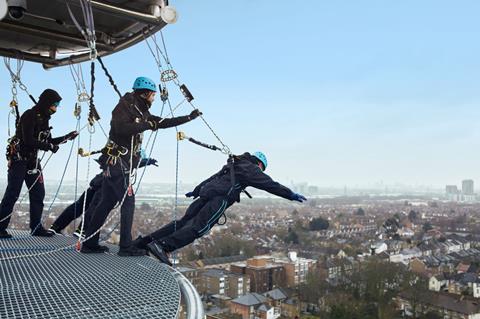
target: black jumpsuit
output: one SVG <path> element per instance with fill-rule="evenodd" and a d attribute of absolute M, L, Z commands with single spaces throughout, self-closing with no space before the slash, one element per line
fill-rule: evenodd
<path fill-rule="evenodd" d="M 13 140 L 15 144 L 11 149 L 7 157 L 9 165 L 8 170 L 8 182 L 7 187 L 0 205 L 0 231 L 5 231 L 9 224 L 11 214 L 20 194 L 23 181 L 29 189 L 30 211 L 30 228 L 32 232 L 40 232 L 44 230 L 41 224 L 41 217 L 44 205 L 45 189 L 40 163 L 37 156 L 39 150 L 48 151 L 52 149 L 53 145 L 57 145 L 65 141 L 65 136 L 51 139 L 49 121 L 50 117 L 49 110 L 50 106 L 61 100 L 60 96 L 55 90 L 47 89 L 42 93 L 37 104 L 30 109 L 24 112 L 20 119 L 16 130 L 16 134 Z"/>
<path fill-rule="evenodd" d="M 103 173 L 98 174 L 90 181 L 88 189 L 79 197 L 77 201 L 68 206 L 57 218 L 53 223 L 51 227 L 53 229 L 57 232 L 60 232 L 68 226 L 72 221 L 81 216 L 85 209 L 85 225 L 88 225 L 92 212 L 101 199 L 101 188 L 103 181 Z M 149 159 L 142 159 L 139 168 L 149 165 Z M 80 223 L 79 228 L 82 227 Z"/>
<path fill-rule="evenodd" d="M 225 212 L 225 210 L 235 202 L 240 200 L 240 193 L 248 186 L 263 190 L 286 199 L 292 200 L 294 193 L 288 188 L 274 181 L 266 174 L 261 170 L 257 164 L 257 159 L 248 153 L 245 153 L 236 160 L 234 165 L 235 179 L 235 184 L 232 183 L 229 165 L 224 166 L 221 171 L 212 176 L 197 186 L 193 192 L 193 197 L 199 197 L 188 208 L 184 216 L 179 220 L 168 224 L 145 238 L 148 241 L 155 241 L 162 246 L 165 252 L 171 252 L 187 245 L 208 233 Z"/>
<path fill-rule="evenodd" d="M 96 203 L 98 203 L 100 199 L 99 195 L 96 196 L 97 193 L 100 194 L 100 192 L 97 192 L 101 187 L 103 179 L 103 172 L 95 176 L 90 182 L 88 189 L 79 197 L 77 201 L 68 206 L 57 218 L 53 223 L 51 227 L 53 229 L 57 232 L 60 232 L 68 226 L 72 221 L 81 216 L 84 210 L 87 211 L 90 206 L 95 207 Z"/>
<path fill-rule="evenodd" d="M 91 220 L 86 228 L 86 238 L 95 233 L 97 234 L 82 244 L 88 248 L 94 248 L 98 245 L 99 237 L 97 230 L 101 228 L 111 210 L 124 199 L 121 209 L 120 230 L 120 250 L 129 248 L 132 242 L 131 231 L 133 220 L 135 200 L 133 189 L 129 189 L 129 176 L 130 168 L 135 169 L 140 159 L 140 151 L 144 131 L 152 128 L 149 122 L 159 123 L 161 118 L 150 114 L 149 106 L 145 100 L 134 93 L 127 93 L 121 99 L 112 112 L 111 128 L 109 135 L 109 141 L 117 145 L 124 154 L 114 158 L 104 153 L 100 159 L 104 176 L 101 191 L 101 200 L 92 212 Z M 180 117 L 164 119 L 156 128 L 167 128 L 177 126 L 190 121 L 189 115 Z M 132 162 L 129 161 L 133 150 Z"/>

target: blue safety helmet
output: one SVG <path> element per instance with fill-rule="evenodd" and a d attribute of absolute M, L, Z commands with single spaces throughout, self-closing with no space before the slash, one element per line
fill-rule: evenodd
<path fill-rule="evenodd" d="M 133 90 L 140 90 L 144 89 L 149 90 L 155 92 L 157 92 L 157 87 L 154 81 L 146 77 L 137 77 L 133 85 Z"/>
<path fill-rule="evenodd" d="M 267 168 L 268 164 L 267 158 L 265 154 L 263 152 L 257 151 L 258 152 L 254 152 L 253 155 L 255 157 L 263 164 L 265 170 Z"/>

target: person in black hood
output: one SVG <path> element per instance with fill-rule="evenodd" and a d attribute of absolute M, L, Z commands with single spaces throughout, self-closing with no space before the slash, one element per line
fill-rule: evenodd
<path fill-rule="evenodd" d="M 194 110 L 187 116 L 163 118 L 150 114 L 149 110 L 154 100 L 157 89 L 153 81 L 144 77 L 140 77 L 135 80 L 133 87 L 133 92 L 124 95 L 112 112 L 111 126 L 109 134 L 109 139 L 100 159 L 104 176 L 101 192 L 101 200 L 95 208 L 86 227 L 85 236 L 87 240 L 82 244 L 81 253 L 101 253 L 107 251 L 107 247 L 99 245 L 99 230 L 104 223 L 109 213 L 117 203 L 122 203 L 121 209 L 120 232 L 120 247 L 118 255 L 123 256 L 135 256 L 144 255 L 146 251 L 132 246 L 131 230 L 133 221 L 135 198 L 129 175 L 136 169 L 140 159 L 140 151 L 144 131 L 174 127 L 189 122 L 202 114 L 198 109 Z"/>
<path fill-rule="evenodd" d="M 266 156 L 261 152 L 256 152 L 252 155 L 248 153 L 233 157 L 233 161 L 224 166 L 220 171 L 198 185 L 193 191 L 186 194 L 187 197 L 197 198 L 188 208 L 185 214 L 180 220 L 170 223 L 149 235 L 137 238 L 133 244 L 139 248 L 146 249 L 161 261 L 170 265 L 168 254 L 191 243 L 196 239 L 205 235 L 216 225 L 227 209 L 236 202 L 240 202 L 240 194 L 249 186 L 257 188 L 286 199 L 301 202 L 306 201 L 305 197 L 274 181 L 263 172 L 267 166 Z"/>
<path fill-rule="evenodd" d="M 38 150 L 49 151 L 54 153 L 58 151 L 59 145 L 75 138 L 79 134 L 75 131 L 71 132 L 64 136 L 52 138 L 49 123 L 49 119 L 56 111 L 62 98 L 55 90 L 47 89 L 42 92 L 36 105 L 23 113 L 16 128 L 16 135 L 10 139 L 7 149 L 8 173 L 8 184 L 4 195 L 0 205 L 0 238 L 8 238 L 12 237 L 6 230 L 10 220 L 10 216 L 21 191 L 23 181 L 29 189 L 30 209 L 30 227 L 32 236 L 51 236 L 54 234 L 44 229 L 40 222 L 44 204 L 45 191 L 41 165 L 38 156 Z"/>

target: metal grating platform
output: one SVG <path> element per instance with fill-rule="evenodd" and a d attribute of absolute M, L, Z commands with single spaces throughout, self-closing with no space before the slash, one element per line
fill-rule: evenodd
<path fill-rule="evenodd" d="M 149 257 L 120 257 L 116 255 L 118 248 L 110 246 L 112 252 L 105 254 L 83 254 L 76 252 L 73 248 L 33 257 L 4 260 L 9 257 L 41 253 L 75 244 L 75 238 L 58 235 L 51 238 L 39 238 L 30 236 L 27 231 L 11 231 L 13 239 L 0 239 L 0 318 L 162 318 L 171 319 L 177 317 L 180 300 L 180 291 L 177 281 L 166 266 Z"/>

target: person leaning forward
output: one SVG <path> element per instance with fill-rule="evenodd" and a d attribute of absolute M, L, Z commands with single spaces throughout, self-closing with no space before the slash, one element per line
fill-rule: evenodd
<path fill-rule="evenodd" d="M 234 161 L 224 166 L 220 171 L 198 185 L 193 191 L 186 194 L 187 197 L 193 197 L 197 199 L 188 207 L 185 214 L 180 220 L 170 223 L 147 236 L 138 238 L 133 242 L 136 247 L 146 249 L 162 262 L 171 265 L 168 254 L 191 243 L 196 239 L 206 235 L 216 225 L 227 209 L 236 202 L 240 202 L 240 194 L 249 186 L 266 191 L 274 195 L 290 200 L 301 202 L 307 200 L 304 196 L 294 192 L 288 188 L 273 180 L 264 171 L 267 166 L 267 159 L 264 153 L 256 152 L 252 154 L 246 153 L 234 157 Z"/>
<path fill-rule="evenodd" d="M 134 192 L 130 184 L 130 172 L 136 168 L 140 159 L 140 152 L 144 130 L 154 130 L 173 127 L 187 123 L 201 115 L 199 110 L 192 111 L 190 115 L 170 118 L 163 118 L 150 114 L 150 108 L 154 100 L 157 89 L 153 81 L 144 77 L 139 77 L 134 82 L 133 91 L 124 95 L 112 112 L 111 125 L 107 144 L 100 159 L 100 163 L 103 170 L 104 178 L 101 190 L 101 200 L 93 211 L 90 221 L 86 227 L 85 235 L 87 240 L 82 244 L 81 253 L 102 253 L 108 249 L 104 246 L 99 245 L 99 230 L 104 223 L 109 213 L 117 203 L 122 203 L 121 209 L 120 232 L 120 247 L 118 255 L 123 256 L 135 256 L 144 255 L 147 251 L 132 246 L 131 230 L 133 221 L 135 198 Z"/>

